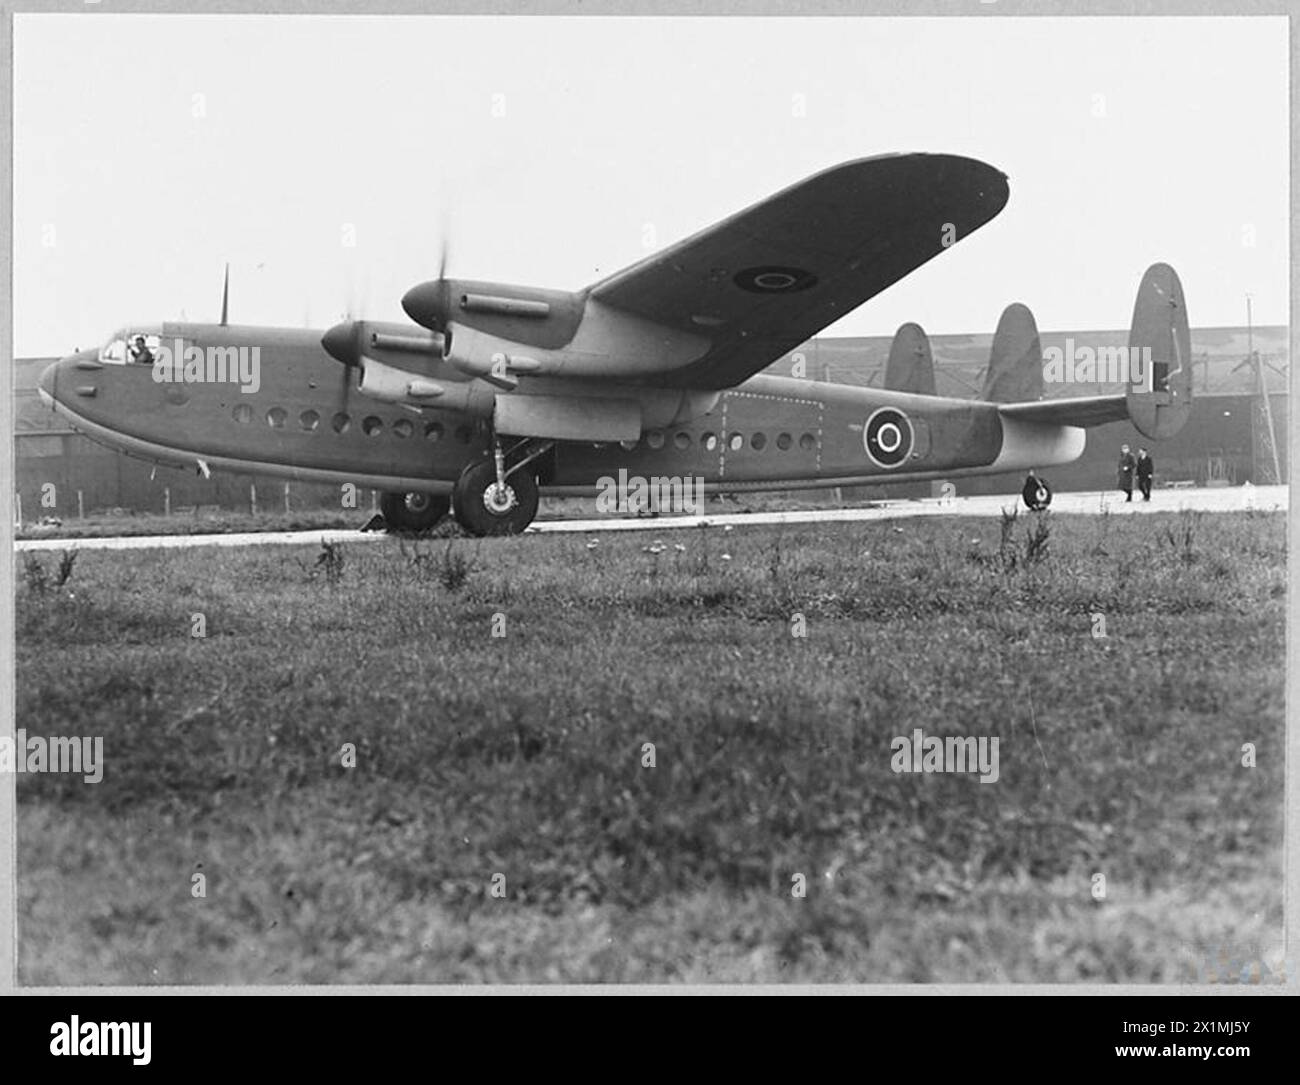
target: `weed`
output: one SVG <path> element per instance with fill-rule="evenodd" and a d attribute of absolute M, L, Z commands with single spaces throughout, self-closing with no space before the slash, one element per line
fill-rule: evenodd
<path fill-rule="evenodd" d="M 327 583 L 332 587 L 336 587 L 341 581 L 345 564 L 345 556 L 342 544 L 334 542 L 323 540 L 321 544 L 321 551 L 318 555 L 315 564 L 315 570 L 323 573 Z"/>
<path fill-rule="evenodd" d="M 475 568 L 475 563 L 456 548 L 454 542 L 449 542 L 444 552 L 438 578 L 443 588 L 450 592 L 457 592 L 466 584 Z"/>
<path fill-rule="evenodd" d="M 29 593 L 36 596 L 44 596 L 49 587 L 48 576 L 43 564 L 34 552 L 25 552 L 23 556 L 23 568 L 25 585 Z"/>
<path fill-rule="evenodd" d="M 61 554 L 59 565 L 54 581 L 56 587 L 63 587 L 71 578 L 77 555 L 77 550 L 64 550 Z"/>
<path fill-rule="evenodd" d="M 1026 533 L 1024 559 L 1027 565 L 1037 564 L 1048 556 L 1051 531 L 1048 512 L 1041 512 L 1034 515 L 1032 528 Z"/>

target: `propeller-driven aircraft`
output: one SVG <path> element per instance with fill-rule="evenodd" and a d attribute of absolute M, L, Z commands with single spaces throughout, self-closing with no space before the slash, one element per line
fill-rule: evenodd
<path fill-rule="evenodd" d="M 1192 407 L 1189 329 L 1181 285 L 1172 268 L 1156 263 L 1140 280 L 1129 344 L 1150 359 L 1122 394 L 1042 400 L 1042 355 L 1032 316 L 1022 305 L 1009 306 L 998 325 L 982 400 L 936 397 L 929 344 L 919 326 L 903 325 L 891 349 L 884 390 L 760 373 L 818 332 L 986 224 L 1009 198 L 1005 175 L 981 161 L 949 155 L 905 154 L 862 159 L 832 166 L 579 292 L 450 279 L 445 274 L 409 289 L 401 303 L 412 324 L 347 320 L 324 331 L 242 326 L 219 324 L 173 323 L 125 328 L 99 349 L 78 352 L 51 365 L 40 378 L 41 396 L 78 431 L 120 450 L 161 464 L 263 474 L 318 483 L 350 483 L 384 492 L 382 510 L 390 528 L 426 530 L 449 512 L 473 535 L 521 533 L 535 517 L 540 494 L 593 495 L 611 475 L 700 479 L 711 492 L 843 486 L 1041 469 L 1081 456 L 1087 427 L 1127 418 L 1152 441 L 1175 434 Z"/>

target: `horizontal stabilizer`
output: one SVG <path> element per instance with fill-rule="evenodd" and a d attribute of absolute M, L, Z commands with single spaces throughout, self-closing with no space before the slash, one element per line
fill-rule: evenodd
<path fill-rule="evenodd" d="M 1066 397 L 1054 399 L 1001 405 L 999 409 L 1002 415 L 1025 421 L 1062 426 L 1091 427 L 1129 418 L 1128 406 L 1124 394 L 1084 397 Z"/>

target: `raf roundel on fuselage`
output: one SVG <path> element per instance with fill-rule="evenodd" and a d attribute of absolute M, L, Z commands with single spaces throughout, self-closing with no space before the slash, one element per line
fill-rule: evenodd
<path fill-rule="evenodd" d="M 903 464 L 911 453 L 914 439 L 911 423 L 902 411 L 889 407 L 879 409 L 872 414 L 864 427 L 864 447 L 872 461 L 883 468 L 895 468 Z"/>

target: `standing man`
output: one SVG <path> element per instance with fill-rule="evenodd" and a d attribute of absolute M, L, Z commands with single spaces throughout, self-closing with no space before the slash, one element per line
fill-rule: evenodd
<path fill-rule="evenodd" d="M 1131 502 L 1134 478 L 1137 463 L 1127 444 L 1123 444 L 1118 464 L 1117 481 L 1118 488 L 1126 493 L 1126 502 Z"/>
<path fill-rule="evenodd" d="M 1153 461 L 1145 448 L 1139 448 L 1136 466 L 1136 473 L 1138 486 L 1143 496 L 1143 501 L 1149 501 L 1152 486 L 1153 466 Z"/>

